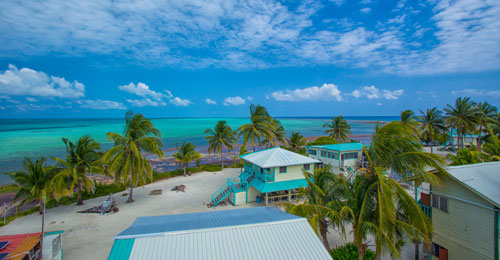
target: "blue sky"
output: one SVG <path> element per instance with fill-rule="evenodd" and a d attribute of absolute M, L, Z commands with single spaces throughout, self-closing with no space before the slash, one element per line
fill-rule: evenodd
<path fill-rule="evenodd" d="M 9 0 L 2 4 L 0 14 L 0 118 L 75 117 L 121 117 L 129 109 L 153 117 L 216 116 L 247 116 L 250 103 L 262 103 L 275 116 L 396 115 L 403 109 L 423 109 L 435 106 L 442 107 L 460 96 L 470 96 L 477 101 L 487 101 L 496 106 L 500 106 L 500 0 L 387 1 L 378 0 L 288 1 L 257 0 L 251 1 L 63 1 L 49 0 L 45 1 Z"/>

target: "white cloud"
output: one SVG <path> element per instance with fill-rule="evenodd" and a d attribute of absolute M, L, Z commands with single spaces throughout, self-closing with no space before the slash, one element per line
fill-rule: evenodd
<path fill-rule="evenodd" d="M 176 106 L 183 106 L 185 107 L 190 105 L 193 104 L 190 100 L 186 99 L 182 99 L 178 97 L 176 97 L 168 101 L 171 103 L 175 105 Z"/>
<path fill-rule="evenodd" d="M 148 98 L 144 98 L 146 99 L 127 99 L 127 103 L 128 101 L 132 106 L 141 107 L 150 106 L 157 107 L 162 106 L 166 106 L 166 103 L 163 101 L 158 101 L 152 100 Z"/>
<path fill-rule="evenodd" d="M 374 86 L 370 86 L 365 86 L 355 90 L 351 93 L 352 96 L 356 98 L 365 97 L 369 99 L 379 99 L 396 100 L 405 92 L 401 89 L 392 91 L 390 90 L 385 90 L 387 89 L 380 90 Z"/>
<path fill-rule="evenodd" d="M 236 97 L 227 97 L 224 101 L 224 106 L 234 105 L 234 106 L 238 105 L 242 105 L 246 103 L 244 99 L 238 96 L 234 96 Z"/>
<path fill-rule="evenodd" d="M 367 8 L 363 8 L 359 11 L 365 14 L 367 14 L 371 12 L 371 8 L 365 7 Z"/>
<path fill-rule="evenodd" d="M 332 84 L 325 84 L 320 87 L 315 86 L 301 89 L 278 91 L 271 93 L 271 97 L 278 101 L 290 101 L 294 102 L 297 101 L 320 100 L 331 100 L 342 101 L 341 92 L 336 85 Z"/>
<path fill-rule="evenodd" d="M 108 100 L 97 99 L 95 100 L 81 100 L 77 102 L 81 106 L 79 107 L 85 108 L 101 110 L 116 109 L 126 109 L 126 107 L 122 104 L 124 103 Z"/>
<path fill-rule="evenodd" d="M 249 101 L 253 101 L 253 98 L 250 96 L 248 96 L 247 99 Z"/>
<path fill-rule="evenodd" d="M 25 98 L 26 101 L 31 102 L 37 102 L 39 101 L 35 98 L 31 97 L 29 97 Z"/>
<path fill-rule="evenodd" d="M 500 90 L 494 90 L 478 89 L 470 88 L 468 89 L 459 90 L 455 91 L 452 91 L 452 95 L 457 96 L 470 96 L 485 97 L 489 97 L 500 98 Z"/>
<path fill-rule="evenodd" d="M 170 98 L 173 96 L 171 92 L 167 90 L 165 90 L 166 94 L 159 92 L 154 91 L 149 88 L 149 86 L 141 82 L 135 84 L 131 82 L 127 85 L 119 86 L 118 88 L 123 91 L 134 94 L 141 97 L 145 98 L 149 98 L 158 101 L 160 101 L 165 98 Z"/>
<path fill-rule="evenodd" d="M 377 106 L 382 106 L 383 104 L 379 102 L 378 101 Z"/>
<path fill-rule="evenodd" d="M 218 103 L 216 101 L 209 98 L 208 98 L 204 100 L 206 101 L 205 102 L 208 104 L 212 105 L 216 105 Z"/>
<path fill-rule="evenodd" d="M 340 6 L 345 2 L 342 0 L 330 0 L 330 2 L 331 2 L 338 6 Z"/>
<path fill-rule="evenodd" d="M 83 84 L 77 81 L 70 82 L 60 77 L 50 76 L 43 72 L 34 70 L 27 68 L 18 69 L 15 65 L 8 65 L 8 69 L 3 72 L 0 72 L 0 94 L 11 95 L 27 95 L 39 97 L 50 97 L 75 98 L 84 97 L 84 92 L 85 88 Z"/>

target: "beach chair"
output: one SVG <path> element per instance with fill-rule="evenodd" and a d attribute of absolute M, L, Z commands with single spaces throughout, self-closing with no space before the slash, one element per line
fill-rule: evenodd
<path fill-rule="evenodd" d="M 112 195 L 109 195 L 109 196 L 103 203 L 101 207 L 101 215 L 103 215 L 111 211 L 115 205 L 114 199 L 113 199 Z"/>

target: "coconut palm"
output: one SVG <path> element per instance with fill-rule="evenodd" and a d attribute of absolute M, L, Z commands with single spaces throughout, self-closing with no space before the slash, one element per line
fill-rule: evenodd
<path fill-rule="evenodd" d="M 57 167 L 62 169 L 61 170 L 54 179 L 54 184 L 57 190 L 62 194 L 68 193 L 72 194 L 76 187 L 77 197 L 77 205 L 84 205 L 82 194 L 85 191 L 93 191 L 94 184 L 87 174 L 93 172 L 95 173 L 102 172 L 101 160 L 100 145 L 96 140 L 89 136 L 83 136 L 75 143 L 66 138 L 62 138 L 66 148 L 66 155 L 65 159 L 55 157 L 51 157 L 58 163 Z"/>
<path fill-rule="evenodd" d="M 349 140 L 348 135 L 351 135 L 351 127 L 348 123 L 343 117 L 344 116 L 339 116 L 337 117 L 332 117 L 331 122 L 332 123 L 327 123 L 323 124 L 323 128 L 328 128 L 325 130 L 325 134 L 331 137 L 337 138 L 336 139 L 341 142 Z"/>
<path fill-rule="evenodd" d="M 495 118 L 498 112 L 496 107 L 491 105 L 487 102 L 479 102 L 476 107 L 477 113 L 477 121 L 479 126 L 478 133 L 478 150 L 481 151 L 482 135 L 483 131 L 485 131 L 487 126 L 487 125 L 491 124 L 495 122 Z"/>
<path fill-rule="evenodd" d="M 418 135 L 418 133 L 419 123 L 415 114 L 412 110 L 405 110 L 400 113 L 400 121 L 403 125 L 407 127 L 416 134 Z"/>
<path fill-rule="evenodd" d="M 125 116 L 125 129 L 123 135 L 111 132 L 107 133 L 108 139 L 114 142 L 114 147 L 107 151 L 103 157 L 103 162 L 106 162 L 108 172 L 114 175 L 115 179 L 119 179 L 129 186 L 129 196 L 127 202 L 129 203 L 133 202 L 133 188 L 140 184 L 144 185 L 147 178 L 152 181 L 152 169 L 150 163 L 142 152 L 145 152 L 156 155 L 161 158 L 164 155 L 161 149 L 162 144 L 160 131 L 154 127 L 152 122 L 141 114 L 135 114 L 129 110 Z"/>
<path fill-rule="evenodd" d="M 477 120 L 477 111 L 475 107 L 475 103 L 468 97 L 464 98 L 460 97 L 456 99 L 454 107 L 448 104 L 446 108 L 443 109 L 447 115 L 446 122 L 449 127 L 456 129 L 458 140 L 458 147 L 459 149 L 464 147 L 464 138 L 467 133 L 471 133 L 475 131 Z"/>
<path fill-rule="evenodd" d="M 331 224 L 339 230 L 345 235 L 343 221 L 351 213 L 349 207 L 340 207 L 336 209 L 331 208 L 336 201 L 331 201 L 329 196 L 327 195 L 327 191 L 330 181 L 335 175 L 330 173 L 328 167 L 322 169 L 318 169 L 312 174 L 307 172 L 305 173 L 308 184 L 307 188 L 301 190 L 301 195 L 306 198 L 305 202 L 298 204 L 284 203 L 287 212 L 306 218 L 315 232 L 321 239 L 326 249 L 330 252 L 330 246 L 327 237 L 329 223 Z"/>
<path fill-rule="evenodd" d="M 291 150 L 295 152 L 299 150 L 300 149 L 304 148 L 307 142 L 302 135 L 301 136 L 299 132 L 292 132 L 292 134 L 288 140 L 287 141 L 288 145 L 290 149 Z"/>
<path fill-rule="evenodd" d="M 201 154 L 195 150 L 195 146 L 192 143 L 188 142 L 183 142 L 183 144 L 179 147 L 177 144 L 177 152 L 173 154 L 173 156 L 176 160 L 178 162 L 183 165 L 183 168 L 184 176 L 186 176 L 186 172 L 188 164 L 193 161 L 197 159 L 201 158 Z"/>
<path fill-rule="evenodd" d="M 243 135 L 243 144 L 246 145 L 250 140 L 250 143 L 253 147 L 254 153 L 256 144 L 261 145 L 264 138 L 270 141 L 274 139 L 273 128 L 273 121 L 269 120 L 270 116 L 267 111 L 265 107 L 261 105 L 256 105 L 252 104 L 250 107 L 250 123 L 242 125 L 238 130 L 238 139 Z"/>
<path fill-rule="evenodd" d="M 500 139 L 498 136 L 494 135 L 491 129 L 489 131 L 490 135 L 487 141 L 484 145 L 484 151 L 487 155 L 488 159 L 494 161 L 500 161 Z"/>
<path fill-rule="evenodd" d="M 423 140 L 430 141 L 431 145 L 431 153 L 433 153 L 433 147 L 437 136 L 442 133 L 446 130 L 445 121 L 441 111 L 437 109 L 437 107 L 430 108 L 425 111 L 420 110 L 421 116 L 417 117 L 417 119 L 420 123 L 420 129 Z"/>
<path fill-rule="evenodd" d="M 38 202 L 40 206 L 40 214 L 43 214 L 43 207 L 44 199 L 50 199 L 55 194 L 51 184 L 52 180 L 56 173 L 55 168 L 46 166 L 44 157 L 34 162 L 30 158 L 25 158 L 24 163 L 24 171 L 9 173 L 13 180 L 19 187 L 14 198 L 14 201 L 22 198 L 22 199 L 17 208 L 16 213 L 17 214 L 21 206 L 27 202 L 34 201 Z"/>
<path fill-rule="evenodd" d="M 221 168 L 224 168 L 223 161 L 223 150 L 224 146 L 228 148 L 229 151 L 233 151 L 233 145 L 236 141 L 236 135 L 229 125 L 226 124 L 226 121 L 218 121 L 214 129 L 207 129 L 203 132 L 210 135 L 205 137 L 205 138 L 209 143 L 208 151 L 209 153 L 213 152 L 217 152 L 220 156 Z"/>
<path fill-rule="evenodd" d="M 248 153 L 248 151 L 245 145 L 242 145 L 239 150 L 239 153 L 233 157 L 234 162 L 237 163 L 235 162 L 239 161 L 241 165 L 240 170 L 242 173 L 243 169 L 243 160 L 240 156 Z"/>

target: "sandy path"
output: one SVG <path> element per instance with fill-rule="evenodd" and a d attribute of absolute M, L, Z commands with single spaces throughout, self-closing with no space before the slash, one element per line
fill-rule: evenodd
<path fill-rule="evenodd" d="M 240 169 L 226 169 L 222 172 L 214 173 L 204 172 L 185 177 L 176 177 L 154 183 L 134 190 L 134 196 L 135 202 L 130 204 L 125 203 L 127 197 L 121 196 L 122 192 L 115 195 L 120 212 L 104 216 L 97 214 L 87 214 L 75 213 L 77 211 L 99 205 L 107 197 L 102 197 L 85 201 L 86 205 L 82 206 L 71 205 L 54 208 L 47 211 L 45 224 L 46 231 L 65 230 L 63 237 L 64 259 L 107 259 L 113 243 L 113 237 L 128 227 L 138 216 L 145 216 L 173 214 L 230 209 L 234 209 L 234 206 L 219 206 L 212 210 L 203 205 L 210 200 L 210 195 L 214 192 L 229 178 L 239 176 Z M 41 215 L 33 214 L 28 216 L 17 219 L 6 226 L 0 228 L 0 235 L 21 233 L 40 232 L 41 228 Z M 186 193 L 169 191 L 174 185 L 186 184 Z M 152 196 L 148 195 L 152 189 L 163 189 L 163 195 Z M 256 206 L 260 204 L 252 203 L 238 208 Z"/>

